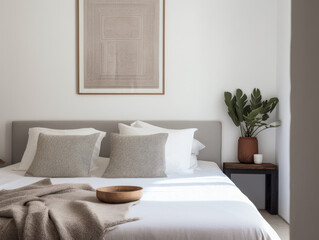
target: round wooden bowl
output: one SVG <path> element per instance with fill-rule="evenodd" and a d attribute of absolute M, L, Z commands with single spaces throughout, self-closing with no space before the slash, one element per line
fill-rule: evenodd
<path fill-rule="evenodd" d="M 142 196 L 142 187 L 134 186 L 111 186 L 109 187 L 104 187 L 96 189 L 96 195 L 99 200 L 103 202 L 110 203 L 126 203 L 135 201 L 139 200 Z"/>

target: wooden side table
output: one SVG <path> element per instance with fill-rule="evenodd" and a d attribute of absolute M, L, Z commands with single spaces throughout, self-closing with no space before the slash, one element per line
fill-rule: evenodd
<path fill-rule="evenodd" d="M 0 165 L 1 165 L 5 164 L 5 160 L 4 162 L 1 158 L 0 161 Z"/>
<path fill-rule="evenodd" d="M 278 214 L 278 169 L 277 165 L 268 163 L 258 164 L 245 164 L 239 163 L 225 162 L 223 165 L 223 171 L 230 179 L 232 174 L 265 174 L 266 180 L 265 184 L 266 194 L 266 209 L 269 213 L 273 215 Z"/>

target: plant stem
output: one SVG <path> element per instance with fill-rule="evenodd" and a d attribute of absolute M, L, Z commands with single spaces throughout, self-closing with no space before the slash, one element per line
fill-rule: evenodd
<path fill-rule="evenodd" d="M 240 132 L 242 137 L 244 137 L 244 133 L 245 131 L 244 127 L 241 123 L 240 125 Z"/>
<path fill-rule="evenodd" d="M 256 131 L 262 127 L 263 126 L 261 126 L 257 127 L 252 133 L 252 137 L 254 135 Z M 255 134 L 255 136 L 256 136 L 256 135 Z"/>
<path fill-rule="evenodd" d="M 255 134 L 255 137 L 261 132 L 267 129 L 267 127 L 265 127 L 259 131 Z"/>
<path fill-rule="evenodd" d="M 251 133 L 251 129 L 249 125 L 245 122 L 246 128 L 247 129 L 246 132 L 246 137 L 250 137 L 251 136 L 250 131 Z"/>
<path fill-rule="evenodd" d="M 255 137 L 261 132 L 269 128 L 275 128 L 280 126 L 280 122 L 281 121 L 277 121 L 273 122 L 274 123 L 279 122 L 279 125 L 270 125 L 273 123 L 270 124 L 265 126 L 265 127 L 255 134 Z"/>
<path fill-rule="evenodd" d="M 266 127 L 262 129 L 258 132 L 255 134 L 255 137 L 261 132 L 267 129 L 271 128 L 280 127 L 278 126 L 269 126 L 271 127 L 266 126 Z"/>
<path fill-rule="evenodd" d="M 243 128 L 242 130 L 243 127 L 241 123 L 240 125 L 240 129 L 242 138 L 244 136 L 243 133 Z"/>
<path fill-rule="evenodd" d="M 244 125 L 242 125 L 243 129 L 243 137 L 247 137 L 246 136 L 247 128 L 246 130 Z"/>

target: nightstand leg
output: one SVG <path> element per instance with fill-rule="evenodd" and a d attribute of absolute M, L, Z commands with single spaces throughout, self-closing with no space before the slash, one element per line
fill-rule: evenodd
<path fill-rule="evenodd" d="M 223 171 L 226 176 L 230 179 L 231 179 L 231 171 L 227 170 L 229 169 L 224 169 L 224 171 Z"/>
<path fill-rule="evenodd" d="M 266 209 L 269 213 L 273 215 L 278 214 L 278 172 L 276 171 L 274 171 L 270 174 L 266 174 Z"/>

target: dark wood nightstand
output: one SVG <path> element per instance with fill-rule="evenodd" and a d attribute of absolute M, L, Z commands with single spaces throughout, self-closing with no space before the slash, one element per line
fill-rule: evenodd
<path fill-rule="evenodd" d="M 266 193 L 266 209 L 269 213 L 273 215 L 278 214 L 278 169 L 277 165 L 268 163 L 258 164 L 244 164 L 240 163 L 225 162 L 223 165 L 223 171 L 230 179 L 232 174 L 265 174 L 266 180 L 266 187 L 265 185 Z"/>
<path fill-rule="evenodd" d="M 5 160 L 4 162 L 1 158 L 0 160 L 0 168 L 1 166 L 1 165 L 5 164 Z"/>

